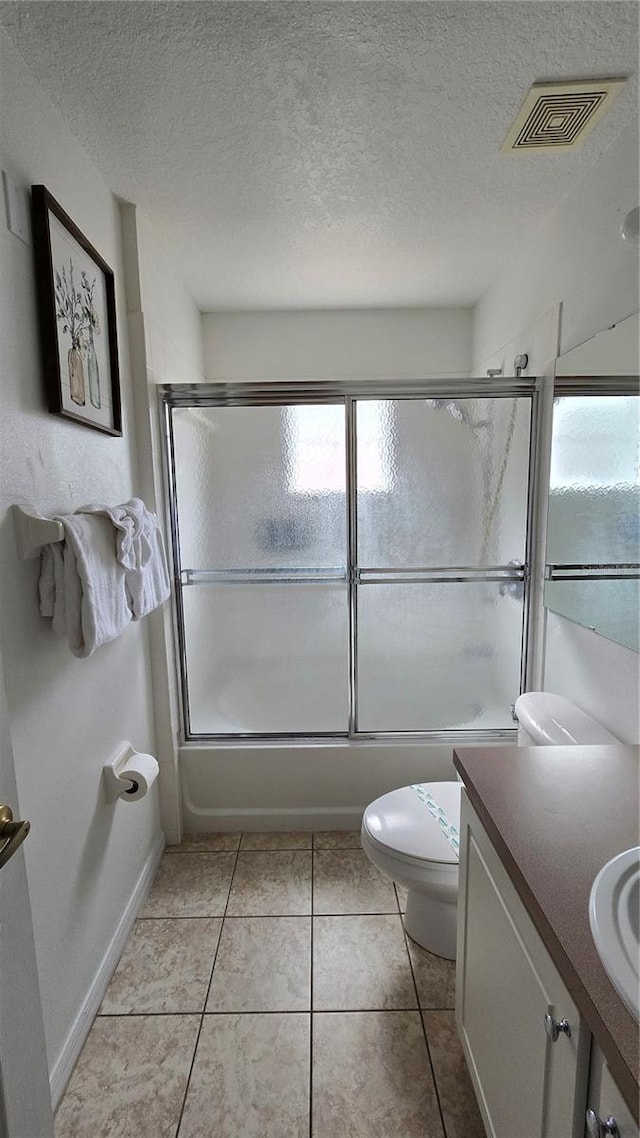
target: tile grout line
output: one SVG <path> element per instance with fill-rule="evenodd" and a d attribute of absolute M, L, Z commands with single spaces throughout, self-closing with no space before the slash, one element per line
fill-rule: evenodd
<path fill-rule="evenodd" d="M 426 1048 L 429 1065 L 431 1072 L 435 1095 L 440 1117 L 443 1136 L 447 1138 L 447 1130 L 434 1067 L 429 1044 L 423 1012 L 420 1001 L 420 997 L 408 943 L 408 937 L 401 914 L 400 917 L 408 959 L 415 990 L 419 1016 Z"/>
<path fill-rule="evenodd" d="M 226 921 L 247 920 L 266 920 L 276 918 L 280 920 L 296 920 L 309 916 L 309 912 L 299 913 L 292 913 L 249 914 L 225 914 L 224 918 Z M 183 921 L 187 920 L 200 921 L 216 919 L 223 919 L 219 914 L 204 916 L 187 914 L 183 916 L 166 916 L 140 917 L 135 920 L 148 922 L 159 921 Z M 326 915 L 360 915 L 358 914 L 322 914 Z M 369 914 L 373 915 L 386 915 L 384 914 Z"/>
<path fill-rule="evenodd" d="M 181 1107 L 175 1132 L 175 1138 L 179 1138 L 180 1131 L 194 1067 L 200 1038 L 205 1018 L 205 1013 L 210 991 L 213 975 L 223 933 L 226 915 L 239 856 L 241 837 L 235 852 L 235 858 L 232 873 L 230 878 L 227 896 L 221 923 L 220 930 L 211 968 L 197 1034 Z"/>
<path fill-rule="evenodd" d="M 295 913 L 288 912 L 284 913 L 250 914 L 225 914 L 225 920 L 232 921 L 238 920 L 291 919 L 299 919 L 310 915 L 308 911 Z M 397 909 L 386 909 L 384 910 L 363 910 L 336 912 L 319 912 L 314 915 L 320 917 L 330 917 L 335 918 L 339 917 L 358 916 L 390 916 L 397 915 Z M 198 916 L 189 914 L 181 916 L 165 916 L 143 917 L 136 918 L 137 921 L 172 921 L 221 919 L 219 915 Z"/>
<path fill-rule="evenodd" d="M 208 855 L 222 853 L 272 853 L 295 852 L 312 852 L 309 846 L 303 847 L 293 847 L 253 848 L 244 847 L 240 850 L 226 849 L 202 849 L 168 850 L 167 853 L 171 855 Z"/>
<path fill-rule="evenodd" d="M 314 1014 L 339 1014 L 349 1015 L 353 1013 L 404 1012 L 418 1011 L 431 1013 L 436 1012 L 451 1012 L 452 1008 L 432 1007 L 423 1009 L 405 1005 L 396 1007 L 346 1007 L 341 1006 L 317 1008 Z M 202 1012 L 196 1011 L 169 1012 L 163 1011 L 144 1011 L 139 1012 L 114 1012 L 101 1014 L 100 1019 L 128 1019 L 157 1017 L 174 1018 L 201 1016 Z M 223 1010 L 219 1011 L 209 1011 L 204 1014 L 207 1019 L 216 1016 L 267 1015 L 280 1015 L 285 1016 L 306 1014 L 306 1009 L 268 1009 L 254 1008 L 236 1012 Z"/>
<path fill-rule="evenodd" d="M 170 847 L 165 847 L 165 853 L 168 855 L 180 854 L 197 855 L 208 855 L 220 853 L 237 853 L 239 849 L 230 847 L 228 848 L 198 848 L 186 849 Z"/>

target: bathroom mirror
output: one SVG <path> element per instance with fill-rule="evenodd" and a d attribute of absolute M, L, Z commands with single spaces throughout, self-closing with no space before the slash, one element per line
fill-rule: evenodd
<path fill-rule="evenodd" d="M 640 389 L 638 385 L 638 318 L 637 313 L 571 351 L 557 361 L 553 418 L 544 607 L 640 652 Z"/>
<path fill-rule="evenodd" d="M 637 312 L 625 318 L 558 357 L 555 370 L 556 377 L 597 376 L 637 376 L 640 369 L 639 352 L 640 317 Z"/>

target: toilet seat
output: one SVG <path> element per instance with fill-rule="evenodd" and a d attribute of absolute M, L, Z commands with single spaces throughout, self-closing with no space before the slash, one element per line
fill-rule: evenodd
<path fill-rule="evenodd" d="M 379 797 L 366 808 L 363 818 L 363 829 L 372 845 L 383 853 L 416 868 L 433 864 L 441 867 L 458 866 L 459 855 L 446 836 L 443 827 L 427 806 L 423 798 L 429 793 L 448 821 L 458 830 L 460 821 L 460 798 L 461 786 L 459 782 L 419 783 L 417 789 L 409 785 Z"/>

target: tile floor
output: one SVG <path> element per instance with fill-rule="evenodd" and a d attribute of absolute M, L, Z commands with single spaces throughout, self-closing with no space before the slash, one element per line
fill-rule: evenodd
<path fill-rule="evenodd" d="M 403 934 L 403 893 L 377 871 L 361 851 L 358 832 L 193 835 L 165 853 L 145 905 L 133 929 L 55 1119 L 56 1138 L 485 1138 L 457 1035 L 454 1021 L 454 965 L 422 950 Z"/>

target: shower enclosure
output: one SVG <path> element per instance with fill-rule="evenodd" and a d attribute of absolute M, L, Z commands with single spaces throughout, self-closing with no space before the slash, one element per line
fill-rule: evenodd
<path fill-rule="evenodd" d="M 525 683 L 533 416 L 535 380 L 497 378 L 471 381 L 231 384 L 163 386 L 185 738 L 191 739 L 428 737 L 482 739 L 514 731 L 510 707 Z"/>

